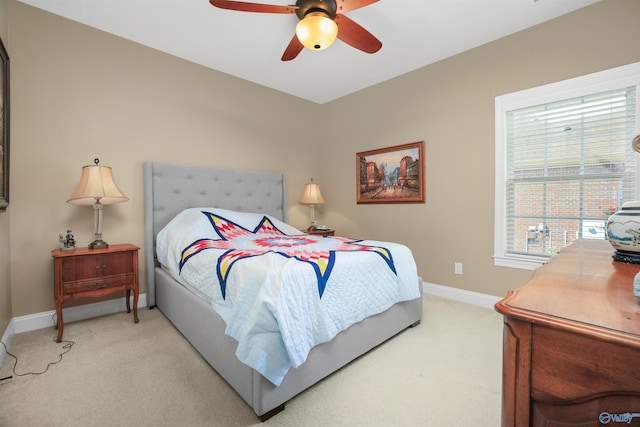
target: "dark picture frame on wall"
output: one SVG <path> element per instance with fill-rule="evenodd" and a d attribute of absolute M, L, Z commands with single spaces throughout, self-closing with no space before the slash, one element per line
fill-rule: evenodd
<path fill-rule="evenodd" d="M 10 134 L 9 129 L 10 124 L 9 83 L 9 57 L 1 39 L 0 40 L 0 58 L 1 62 L 0 67 L 0 76 L 1 84 L 0 89 L 2 92 L 0 95 L 0 139 L 0 211 L 5 210 L 9 204 L 9 138 Z"/>
<path fill-rule="evenodd" d="M 357 204 L 392 203 L 425 203 L 424 141 L 411 143 L 356 153 L 356 168 Z"/>

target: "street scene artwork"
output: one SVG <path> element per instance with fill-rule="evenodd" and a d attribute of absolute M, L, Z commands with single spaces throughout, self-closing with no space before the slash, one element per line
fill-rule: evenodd
<path fill-rule="evenodd" d="M 357 183 L 357 204 L 374 203 L 425 203 L 424 178 L 424 162 L 423 157 L 424 141 L 362 152 L 356 154 Z"/>

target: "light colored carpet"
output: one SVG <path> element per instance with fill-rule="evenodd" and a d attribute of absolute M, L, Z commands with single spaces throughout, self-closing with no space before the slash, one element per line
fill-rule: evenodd
<path fill-rule="evenodd" d="M 209 366 L 158 310 L 139 309 L 140 323 L 134 325 L 130 314 L 122 313 L 66 324 L 63 338 L 76 342 L 60 363 L 51 365 L 43 375 L 20 376 L 0 385 L 0 426 L 253 426 L 455 426 L 494 427 L 500 424 L 502 317 L 494 311 L 425 294 L 423 298 L 423 320 L 420 326 L 405 331 L 299 395 L 287 403 L 285 411 L 261 424 L 251 409 Z M 51 328 L 16 335 L 9 350 L 18 356 L 17 373 L 41 371 L 62 352 L 64 343 L 54 343 L 55 331 Z M 13 358 L 6 356 L 0 371 L 0 378 L 12 374 Z"/>

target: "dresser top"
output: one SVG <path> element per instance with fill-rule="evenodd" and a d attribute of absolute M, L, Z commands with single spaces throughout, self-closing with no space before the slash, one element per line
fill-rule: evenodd
<path fill-rule="evenodd" d="M 635 275 L 640 272 L 640 264 L 630 264 L 614 261 L 612 257 L 614 250 L 608 241 L 596 240 L 577 240 L 544 265 L 534 271 L 527 282 L 521 287 L 508 293 L 506 297 L 496 304 L 496 310 L 504 315 L 557 328 L 569 329 L 605 339 L 640 345 L 640 300 L 633 295 L 633 284 Z"/>

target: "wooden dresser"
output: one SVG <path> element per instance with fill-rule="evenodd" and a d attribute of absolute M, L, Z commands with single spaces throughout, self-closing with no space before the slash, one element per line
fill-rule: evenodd
<path fill-rule="evenodd" d="M 640 265 L 623 263 L 612 260 L 613 249 L 608 241 L 578 240 L 535 271 L 523 286 L 508 293 L 495 307 L 504 317 L 502 426 L 567 426 L 640 425 L 640 302 L 633 294 L 633 278 L 640 270 Z"/>

